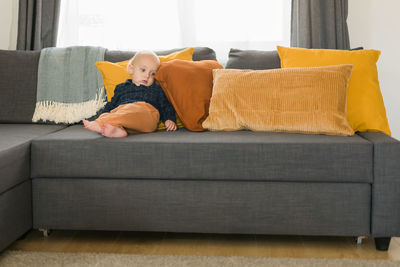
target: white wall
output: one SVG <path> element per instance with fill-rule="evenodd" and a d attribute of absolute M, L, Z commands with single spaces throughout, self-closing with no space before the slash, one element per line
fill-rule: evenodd
<path fill-rule="evenodd" d="M 400 18 L 399 14 L 400 6 L 400 1 L 388 0 L 349 0 L 349 6 L 348 23 L 351 47 L 355 47 L 362 46 L 369 49 L 376 49 L 381 51 L 381 55 L 377 65 L 381 90 L 383 96 L 390 127 L 392 132 L 392 136 L 400 140 L 400 66 L 400 53 L 398 49 L 400 46 Z"/>
<path fill-rule="evenodd" d="M 0 5 L 0 49 L 12 50 L 16 50 L 17 31 L 18 21 L 17 23 L 18 9 L 18 0 L 1 0 Z"/>

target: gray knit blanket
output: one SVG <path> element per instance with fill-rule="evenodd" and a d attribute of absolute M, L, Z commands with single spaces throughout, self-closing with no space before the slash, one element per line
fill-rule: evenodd
<path fill-rule="evenodd" d="M 98 61 L 104 61 L 105 48 L 100 47 L 82 46 L 76 46 L 64 48 L 48 48 L 42 49 L 40 56 L 38 70 L 37 99 L 35 111 L 32 120 L 33 122 L 44 121 L 42 122 L 50 121 L 58 123 L 72 124 L 93 116 L 105 105 L 105 93 L 101 75 L 95 64 Z"/>

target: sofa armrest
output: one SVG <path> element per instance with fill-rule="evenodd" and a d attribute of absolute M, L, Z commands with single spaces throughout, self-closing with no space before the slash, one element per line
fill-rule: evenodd
<path fill-rule="evenodd" d="M 374 132 L 357 133 L 372 143 L 373 143 L 373 160 L 374 164 L 373 169 L 372 199 L 371 232 L 374 237 L 383 237 L 400 236 L 400 142 L 397 140 L 383 133 Z"/>

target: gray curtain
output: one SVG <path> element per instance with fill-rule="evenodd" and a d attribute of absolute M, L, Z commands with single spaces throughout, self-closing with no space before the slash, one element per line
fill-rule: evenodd
<path fill-rule="evenodd" d="M 18 34 L 17 43 L 17 50 L 39 50 L 46 47 L 52 47 L 56 45 L 60 7 L 60 0 L 19 0 Z"/>
<path fill-rule="evenodd" d="M 339 49 L 350 49 L 347 21 L 346 23 L 348 12 L 348 0 L 292 0 L 291 34 L 291 47 L 316 48 Z"/>

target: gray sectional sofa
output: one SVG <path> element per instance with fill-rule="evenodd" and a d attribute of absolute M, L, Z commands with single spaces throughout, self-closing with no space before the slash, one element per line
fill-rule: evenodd
<path fill-rule="evenodd" d="M 158 131 L 153 133 L 132 135 L 122 139 L 108 139 L 83 129 L 82 125 L 48 125 L 31 123 L 36 98 L 37 68 L 40 52 L 0 51 L 0 251 L 31 229 L 54 229 L 144 231 L 256 234 L 341 236 L 373 236 L 378 250 L 387 250 L 391 237 L 400 235 L 400 142 L 382 133 L 358 133 L 352 137 L 242 131 L 230 132 L 193 132 L 183 129 L 173 132 Z M 277 52 L 263 52 L 232 50 L 228 68 L 280 68 Z M 133 52 L 107 51 L 105 60 L 116 62 L 130 58 Z M 195 48 L 194 60 L 215 59 L 215 52 L 206 48 Z"/>

